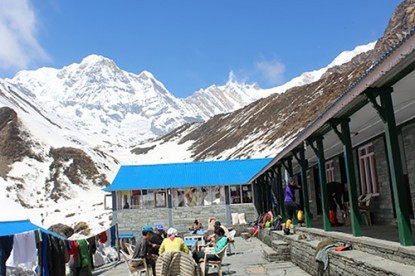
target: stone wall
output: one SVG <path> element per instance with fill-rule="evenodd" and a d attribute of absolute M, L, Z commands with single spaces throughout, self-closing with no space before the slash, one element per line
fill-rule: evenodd
<path fill-rule="evenodd" d="M 135 236 L 141 235 L 141 229 L 145 224 L 154 225 L 158 223 L 162 223 L 166 228 L 169 224 L 168 208 L 155 208 L 153 209 L 122 209 L 117 211 L 117 218 L 118 228 L 120 232 L 133 232 Z"/>
<path fill-rule="evenodd" d="M 378 186 L 379 196 L 372 199 L 371 211 L 373 214 L 374 221 L 371 223 L 378 224 L 394 224 L 394 217 L 392 199 L 392 194 L 390 180 L 387 157 L 384 136 L 381 136 L 372 141 L 374 148 L 375 157 L 376 165 L 376 170 L 378 182 Z"/>
<path fill-rule="evenodd" d="M 291 256 L 289 260 L 311 275 L 356 275 L 360 276 L 373 275 L 413 275 L 415 259 L 415 252 L 411 247 L 403 248 L 399 244 L 391 242 L 379 240 L 375 242 L 374 239 L 357 238 L 348 234 L 340 233 L 331 233 L 332 238 L 346 241 L 352 244 L 352 250 L 339 252 L 333 251 L 329 251 L 329 265 L 326 271 L 319 270 L 319 264 L 315 259 L 316 249 L 321 241 L 320 238 L 327 241 L 328 235 L 324 230 L 310 228 L 303 232 L 311 231 L 306 234 L 306 239 L 299 240 L 299 235 L 297 234 L 286 236 L 280 231 L 270 231 L 266 229 L 261 230 L 258 236 L 262 241 L 275 250 L 274 252 L 280 252 L 287 256 Z M 272 256 L 273 252 L 268 252 L 268 256 Z M 316 236 L 310 232 L 316 231 Z M 341 235 L 342 237 L 335 238 L 336 235 Z M 289 249 L 289 253 L 285 251 Z M 318 231 L 320 236 L 318 237 Z"/>
<path fill-rule="evenodd" d="M 195 219 L 199 220 L 206 229 L 209 218 L 214 217 L 216 221 L 220 221 L 224 224 L 232 224 L 226 222 L 226 205 L 216 205 L 214 206 L 199 206 L 190 208 L 186 207 L 177 207 L 171 209 L 173 225 L 169 225 L 169 208 L 137 209 L 123 209 L 115 211 L 114 213 L 120 232 L 133 232 L 135 236 L 139 236 L 143 225 L 148 224 L 154 226 L 155 224 L 162 223 L 165 228 L 172 226 L 182 231 L 192 224 Z M 230 205 L 230 213 L 245 213 L 247 222 L 252 221 L 256 218 L 257 214 L 256 210 L 253 204 L 238 204 L 234 205 Z"/>
<path fill-rule="evenodd" d="M 379 196 L 375 197 L 372 202 L 372 210 L 374 221 L 371 223 L 380 224 L 395 224 L 393 207 L 391 186 L 387 161 L 386 150 L 383 136 L 380 136 L 372 141 L 375 152 L 375 158 L 377 175 L 379 187 Z M 412 202 L 414 205 L 415 199 L 415 186 L 414 182 L 415 176 L 415 126 L 413 125 L 406 127 L 404 134 L 405 151 L 408 161 L 409 180 L 410 178 L 412 197 Z M 312 169 L 310 167 L 309 174 L 309 187 L 311 190 L 310 209 L 313 214 L 317 214 L 317 210 L 314 178 Z M 358 195 L 362 194 L 361 193 L 359 169 L 358 166 L 359 162 L 356 147 L 353 152 L 356 177 L 358 188 Z M 335 169 L 335 175 L 336 181 L 341 181 L 340 163 L 338 156 L 332 158 Z"/>
<path fill-rule="evenodd" d="M 333 162 L 335 178 L 335 181 L 340 182 L 342 182 L 341 178 L 341 174 L 340 165 L 339 157 L 338 155 L 329 160 L 332 160 Z"/>
<path fill-rule="evenodd" d="M 404 146 L 404 151 L 407 167 L 409 181 L 411 194 L 412 207 L 415 212 L 415 122 L 411 122 L 410 124 L 405 125 L 402 129 L 403 142 Z"/>

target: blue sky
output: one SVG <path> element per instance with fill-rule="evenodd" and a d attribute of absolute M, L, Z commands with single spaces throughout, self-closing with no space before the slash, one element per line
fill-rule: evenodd
<path fill-rule="evenodd" d="M 0 0 L 0 78 L 11 77 L 18 71 L 24 69 L 36 69 L 44 66 L 59 68 L 81 60 L 91 54 L 99 54 L 114 60 L 121 69 L 134 73 L 148 70 L 166 86 L 169 91 L 179 97 L 186 97 L 201 88 L 205 88 L 213 84 L 224 85 L 231 76 L 239 82 L 255 83 L 264 88 L 280 85 L 304 72 L 324 67 L 344 50 L 351 50 L 356 46 L 372 42 L 381 37 L 393 12 L 401 1 L 395 0 L 352 0 L 344 1 L 322 0 L 283 1 L 257 0 L 204 0 L 151 1 L 137 0 Z"/>

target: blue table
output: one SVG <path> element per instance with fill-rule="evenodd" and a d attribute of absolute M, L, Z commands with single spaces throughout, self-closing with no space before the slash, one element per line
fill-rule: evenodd
<path fill-rule="evenodd" d="M 198 241 L 199 240 L 184 240 L 185 244 L 189 247 L 192 247 L 196 246 L 196 245 Z"/>

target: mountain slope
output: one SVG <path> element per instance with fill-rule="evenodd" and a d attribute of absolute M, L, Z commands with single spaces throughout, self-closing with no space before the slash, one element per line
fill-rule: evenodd
<path fill-rule="evenodd" d="M 273 157 L 303 129 L 328 107 L 331 103 L 379 59 L 387 49 L 396 44 L 401 38 L 415 27 L 415 0 L 408 0 L 398 6 L 388 25 L 382 38 L 377 41 L 373 49 L 353 57 L 349 62 L 329 68 L 322 74 L 320 79 L 305 85 L 290 88 L 281 94 L 275 93 L 268 97 L 257 101 L 243 108 L 228 114 L 216 116 L 204 123 L 200 124 L 188 125 L 187 129 L 181 128 L 179 132 L 173 133 L 166 137 L 138 147 L 152 147 L 146 155 L 137 156 L 138 162 L 146 162 L 150 156 L 162 156 L 160 149 L 169 143 L 175 143 L 187 146 L 183 149 L 187 152 L 188 159 L 192 160 L 248 158 L 261 157 Z"/>

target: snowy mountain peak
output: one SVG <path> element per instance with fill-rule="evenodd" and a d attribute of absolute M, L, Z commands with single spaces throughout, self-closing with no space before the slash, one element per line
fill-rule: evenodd
<path fill-rule="evenodd" d="M 88 65 L 103 64 L 107 63 L 108 64 L 115 64 L 113 60 L 110 59 L 100 55 L 94 54 L 92 54 L 82 59 L 80 65 Z"/>
<path fill-rule="evenodd" d="M 153 79 L 155 80 L 155 78 L 153 74 L 147 71 L 142 71 L 138 76 L 139 78 L 144 80 Z"/>
<path fill-rule="evenodd" d="M 366 52 L 373 49 L 375 47 L 376 41 L 370 43 L 366 45 L 361 45 L 356 47 L 352 50 L 348 51 L 344 51 L 337 56 L 326 68 L 330 68 L 336 66 L 341 65 L 345 63 L 350 61 L 352 58 L 361 53 Z"/>

